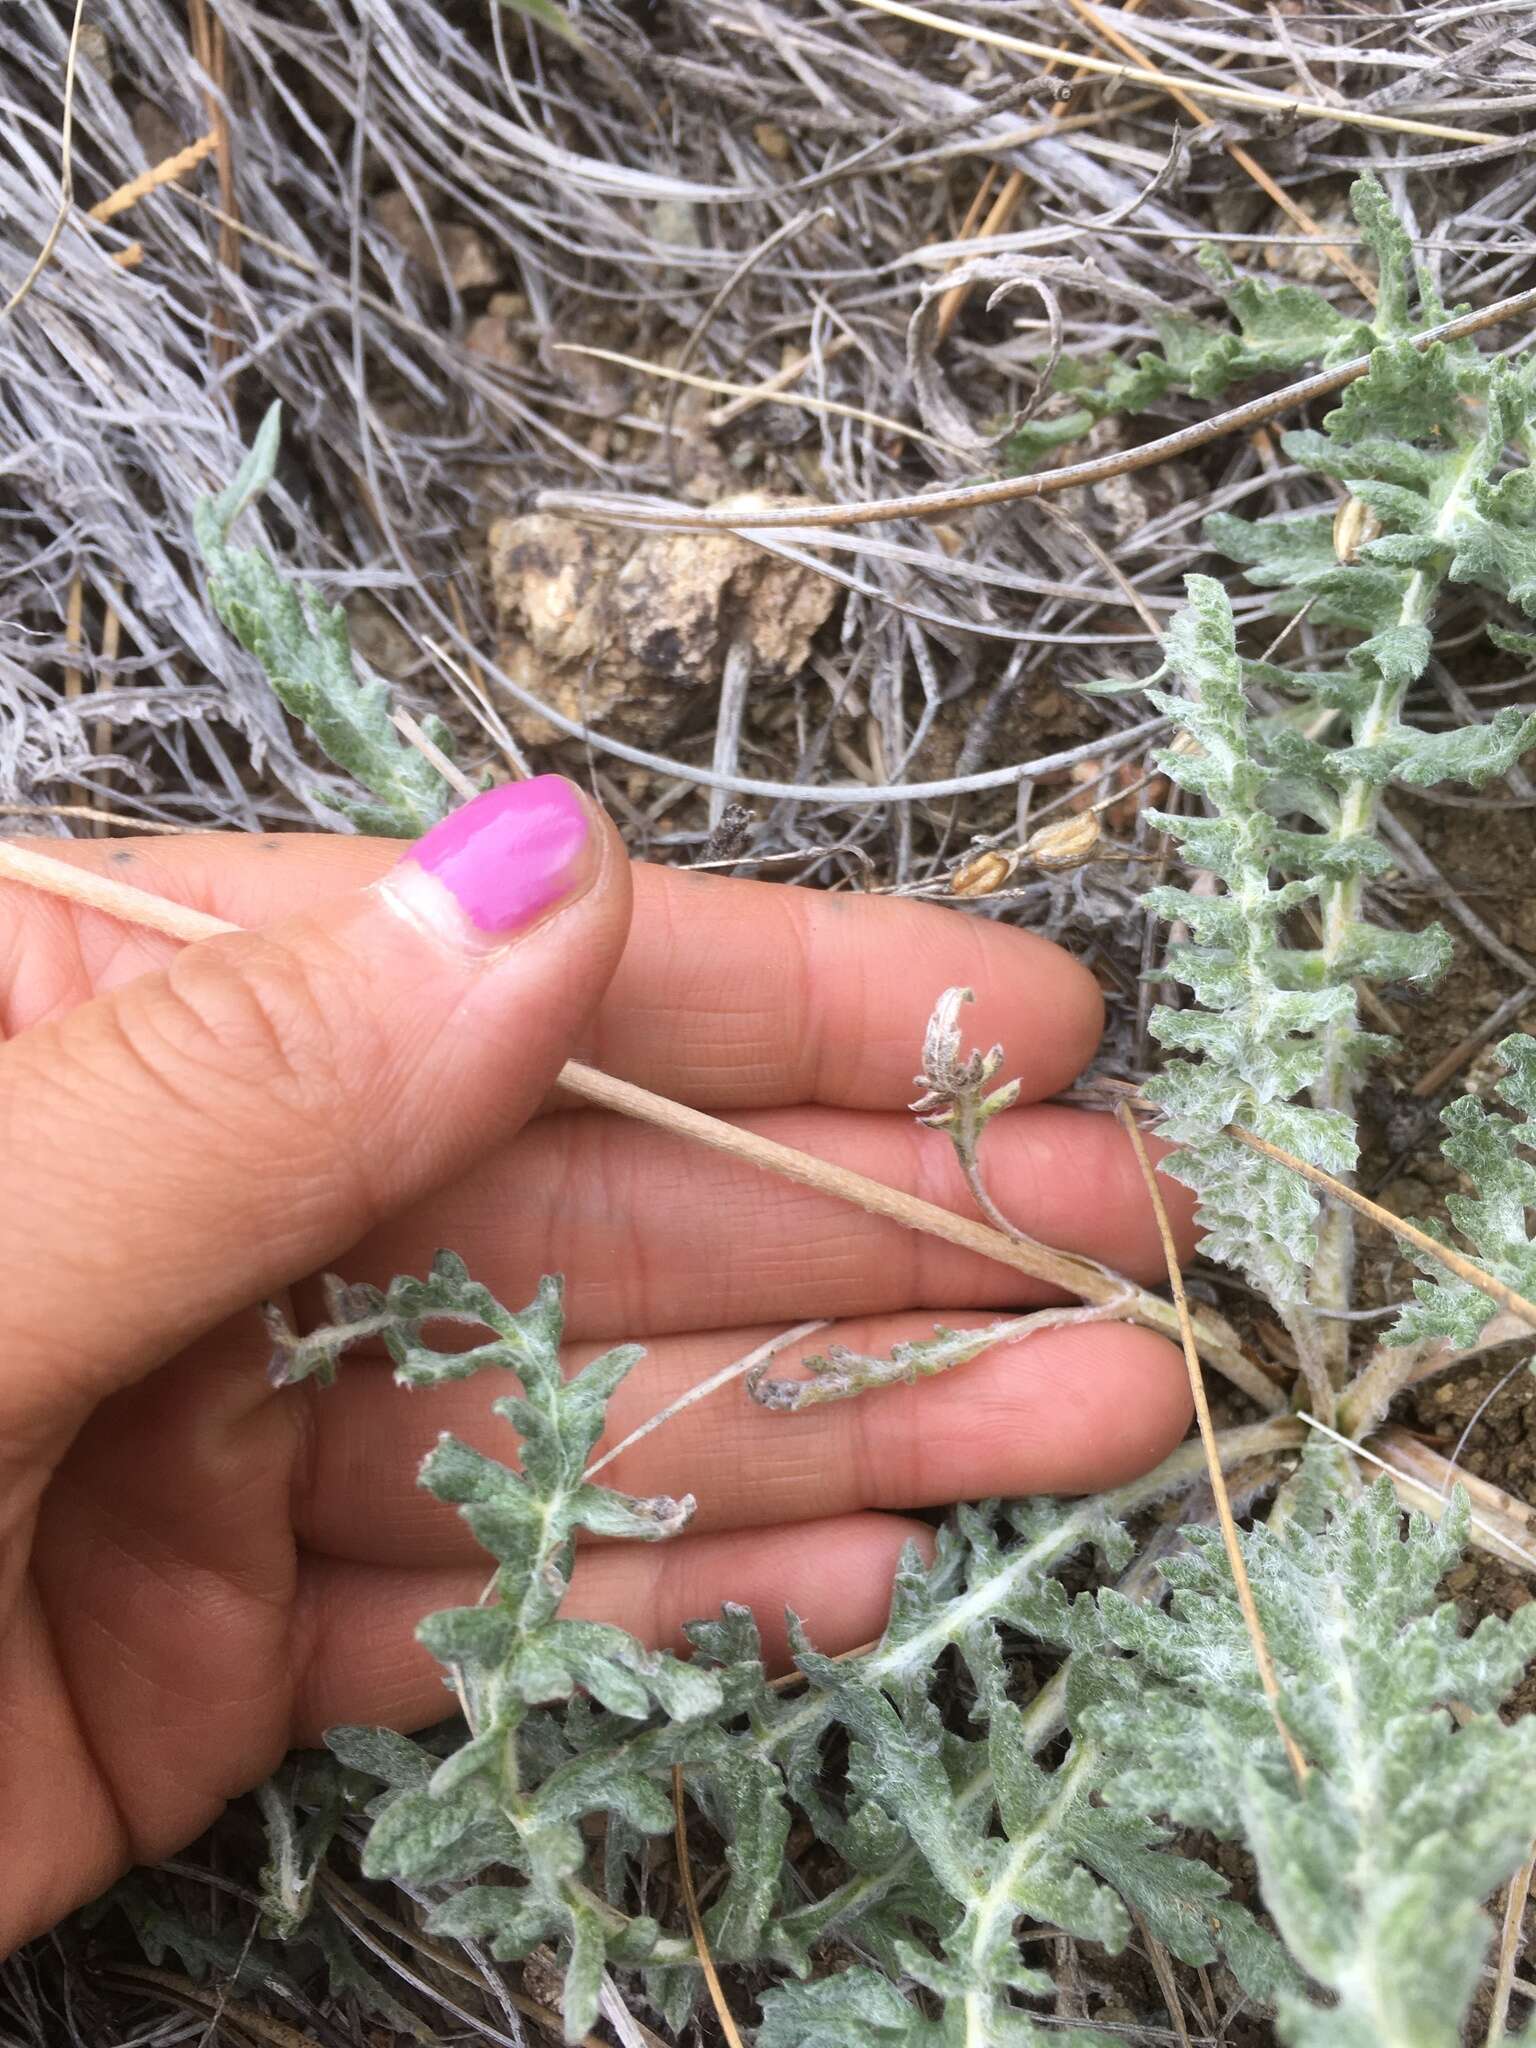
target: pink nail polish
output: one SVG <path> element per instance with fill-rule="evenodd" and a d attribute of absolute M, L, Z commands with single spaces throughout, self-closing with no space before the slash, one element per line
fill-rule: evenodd
<path fill-rule="evenodd" d="M 381 885 L 394 906 L 416 922 L 478 949 L 506 940 L 585 890 L 595 871 L 595 840 L 587 807 L 575 787 L 561 776 L 546 775 L 523 782 L 503 784 L 474 798 L 423 835 Z"/>

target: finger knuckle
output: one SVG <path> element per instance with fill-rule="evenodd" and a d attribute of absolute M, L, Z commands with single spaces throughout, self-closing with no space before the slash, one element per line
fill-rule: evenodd
<path fill-rule="evenodd" d="M 151 1073 L 157 1093 L 194 1118 L 213 1143 L 221 1130 L 244 1155 L 253 1130 L 261 1132 L 263 1157 L 276 1172 L 285 1158 L 325 1159 L 328 1178 L 342 1176 L 361 1185 L 361 1095 L 366 1077 L 378 1071 L 383 1048 L 370 1049 L 365 1006 L 344 997 L 342 982 L 323 961 L 276 945 L 247 947 L 238 961 L 220 957 L 214 949 L 187 949 L 123 1019 L 121 1037 L 129 1055 Z"/>

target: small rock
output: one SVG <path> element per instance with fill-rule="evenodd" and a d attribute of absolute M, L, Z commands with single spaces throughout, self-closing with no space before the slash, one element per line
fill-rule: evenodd
<path fill-rule="evenodd" d="M 495 522 L 489 536 L 492 591 L 502 631 L 500 660 L 566 717 L 591 722 L 622 709 L 624 732 L 649 744 L 667 738 L 694 708 L 700 694 L 718 687 L 730 646 L 743 640 L 757 676 L 785 680 L 805 665 L 813 637 L 832 612 L 836 587 L 809 569 L 779 559 L 728 533 L 651 534 L 579 524 L 553 515 L 537 514 Z M 512 714 L 519 737 L 535 745 L 553 736 L 549 724 L 532 713 Z M 773 501 L 756 494 L 719 500 L 719 509 L 744 515 Z"/>
<path fill-rule="evenodd" d="M 548 1944 L 541 1944 L 532 1951 L 524 1961 L 521 1974 L 522 1988 L 528 1997 L 547 2007 L 558 2009 L 564 1994 L 565 1973 L 554 1950 Z"/>
<path fill-rule="evenodd" d="M 413 262 L 436 277 L 445 274 L 454 288 L 460 291 L 496 284 L 502 275 L 489 240 L 467 223 L 434 222 L 437 246 L 409 196 L 401 190 L 383 194 L 372 202 L 371 212 Z"/>
<path fill-rule="evenodd" d="M 155 166 L 186 147 L 192 137 L 186 134 L 154 102 L 140 101 L 133 106 L 131 125 L 149 166 Z"/>
<path fill-rule="evenodd" d="M 504 369 L 513 370 L 527 369 L 530 358 L 530 348 L 516 332 L 513 321 L 492 311 L 475 317 L 467 324 L 464 340 L 465 348 Z"/>

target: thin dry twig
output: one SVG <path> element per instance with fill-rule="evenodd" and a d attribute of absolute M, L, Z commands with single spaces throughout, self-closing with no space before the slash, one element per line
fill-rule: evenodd
<path fill-rule="evenodd" d="M 742 388 L 740 395 L 711 410 L 706 416 L 707 425 L 717 430 L 730 424 L 757 406 L 775 399 L 818 361 L 818 355 L 809 349 L 795 354 L 775 372 L 758 384 Z M 845 333 L 836 336 L 820 351 L 819 360 L 822 365 L 830 363 L 855 345 L 853 336 Z"/>
<path fill-rule="evenodd" d="M 1368 372 L 1372 358 L 1368 354 L 1140 445 L 1073 465 L 990 480 L 982 484 L 885 499 L 834 505 L 811 504 L 753 512 L 749 520 L 737 514 L 702 511 L 689 505 L 600 498 L 584 493 L 552 491 L 539 494 L 539 508 L 639 525 L 663 525 L 680 530 L 758 531 L 783 526 L 850 526 L 906 518 L 931 519 L 1101 483 L 1183 457 L 1215 441 L 1251 429 L 1347 387 Z M 1459 338 L 1536 310 L 1536 286 L 1404 339 L 1415 350 Z"/>
<path fill-rule="evenodd" d="M 1016 168 L 1010 172 L 982 222 L 979 217 L 995 182 L 997 165 L 990 165 L 956 238 L 963 241 L 978 233 L 981 239 L 988 239 L 1004 230 L 1025 188 L 1024 172 Z M 935 332 L 936 342 L 940 344 L 947 338 L 973 287 L 960 283 L 944 295 L 938 307 Z M 1069 97 L 1053 105 L 1040 129 L 1051 134 L 1071 103 Z M 1124 108 L 1115 106 L 1112 97 L 1104 106 L 1080 120 L 1101 121 L 1124 116 Z M 1045 66 L 1043 76 L 1048 78 L 1070 51 L 1065 42 Z M 1133 12 L 1141 6 L 1143 0 L 1125 0 L 1125 12 Z M 1079 69 L 1077 78 L 1086 75 Z"/>
<path fill-rule="evenodd" d="M 1531 1328 L 1536 1330 L 1536 1304 L 1465 1256 L 1408 1221 L 1397 1216 L 1336 1177 L 1235 1123 L 1226 1127 L 1228 1134 L 1258 1153 L 1282 1165 L 1417 1250 L 1430 1255 L 1459 1279 L 1474 1287 Z"/>
<path fill-rule="evenodd" d="M 1499 1953 L 1494 1992 L 1485 2040 L 1488 2048 L 1498 2048 L 1504 2042 L 1511 1992 L 1523 1945 L 1523 1920 L 1536 1863 L 1536 1850 L 1512 1877 L 1507 1890 L 1502 1920 Z"/>
<path fill-rule="evenodd" d="M 73 157 L 73 132 L 77 61 L 84 14 L 84 0 L 76 0 L 66 57 L 60 133 L 61 159 L 60 190 L 57 210 L 46 236 L 29 270 L 0 311 L 0 323 L 13 313 L 26 298 L 49 261 L 62 233 L 73 204 L 74 184 Z"/>
<path fill-rule="evenodd" d="M 1406 1509 L 1421 1509 L 1438 1520 L 1450 1499 L 1453 1485 L 1461 1485 L 1475 1504 L 1469 1511 L 1474 1543 L 1488 1553 L 1536 1574 L 1536 1553 L 1523 1542 L 1536 1518 L 1529 1508 L 1504 1491 L 1469 1474 L 1458 1472 L 1441 1456 L 1408 1432 L 1391 1425 L 1361 1442 L 1328 1425 L 1302 1409 L 1295 1419 L 1389 1477 Z"/>
<path fill-rule="evenodd" d="M 467 2024 L 489 2039 L 492 2031 L 473 2012 L 448 1997 L 429 1978 L 409 1968 L 364 1924 L 369 1922 L 440 1969 L 483 1992 L 487 1988 L 481 1976 L 462 1960 L 462 1954 L 399 1921 L 322 1863 L 318 1881 L 323 1896 L 353 1937 L 390 1969 L 461 2023 Z M 535 2020 L 557 2040 L 563 2037 L 563 2023 L 560 2013 L 497 1979 L 494 1994 L 517 2012 Z M 610 2048 L 597 2034 L 585 2034 L 575 2048 Z M 497 2031 L 493 2039 L 503 2043 L 510 2037 Z"/>
<path fill-rule="evenodd" d="M 1131 1908 L 1131 1915 L 1161 1991 L 1172 2027 L 1182 2048 L 1191 2048 L 1191 2041 L 1176 1980 L 1168 1951 L 1154 1933 L 1142 1914 Z"/>
<path fill-rule="evenodd" d="M 391 722 L 402 735 L 437 771 L 462 799 L 467 801 L 479 794 L 475 784 L 442 751 L 429 737 L 412 714 L 401 707 L 391 712 Z"/>
<path fill-rule="evenodd" d="M 1238 1124 L 1224 1125 L 1225 1134 L 1270 1160 L 1285 1167 L 1419 1251 L 1431 1256 L 1457 1277 L 1478 1290 L 1532 1329 L 1536 1329 L 1536 1304 L 1461 1253 L 1396 1215 L 1335 1176 Z M 1156 1108 L 1135 1086 L 1103 1076 L 1093 1084 L 1094 1089 L 1113 1094 L 1119 1107 Z"/>
<path fill-rule="evenodd" d="M 1154 1213 L 1166 1261 L 1169 1283 L 1179 1320 L 1180 1336 L 1221 1534 L 1262 1685 L 1298 1786 L 1305 1787 L 1310 1768 L 1283 1716 L 1279 1682 L 1250 1583 L 1217 1445 L 1171 1227 L 1141 1130 L 1128 1103 L 1117 1105 L 1117 1115 L 1135 1152 Z"/>
<path fill-rule="evenodd" d="M 233 2022 L 267 2048 L 315 2048 L 311 2036 L 247 2004 L 231 2002 L 226 1987 L 216 1989 L 179 1973 L 124 1961 L 114 1961 L 104 1978 L 122 1980 L 157 1991 L 170 2000 L 198 2012 L 214 2014 Z"/>
<path fill-rule="evenodd" d="M 1214 84 L 1202 77 L 1186 85 L 1205 99 L 1284 115 L 1292 119 L 1320 118 L 1339 123 L 1453 141 L 1460 144 L 1505 145 L 1510 137 L 1383 114 L 1366 109 L 1326 104 L 1280 94 Z M 1034 42 L 973 22 L 963 22 L 893 0 L 866 0 L 877 11 L 969 41 L 986 44 L 1048 62 L 1057 55 L 1050 46 Z M 1073 60 L 1081 70 L 1170 90 L 1174 82 L 1162 72 L 1079 55 Z"/>
<path fill-rule="evenodd" d="M 208 0 L 189 0 L 189 20 L 196 59 L 208 82 L 204 97 L 207 118 L 215 139 L 221 207 L 228 220 L 220 224 L 219 263 L 231 276 L 238 276 L 241 264 L 241 243 L 235 224 L 238 212 L 229 122 L 226 107 L 227 75 L 226 71 L 227 39 L 223 17 L 209 12 Z M 221 304 L 215 310 L 214 361 L 221 368 L 232 358 L 234 347 L 227 307 Z"/>
<path fill-rule="evenodd" d="M 675 1764 L 672 1769 L 676 1856 L 680 1886 L 687 1919 L 712 2004 L 729 2048 L 744 2048 L 744 2043 L 723 1991 L 700 1915 L 691 1866 L 686 1811 L 683 1768 Z"/>
<path fill-rule="evenodd" d="M 551 352 L 600 360 L 654 378 L 736 400 L 756 402 L 769 395 L 764 385 L 750 386 L 690 372 L 681 367 L 655 363 L 610 349 L 573 343 L 555 343 Z M 798 393 L 781 386 L 774 395 L 776 402 L 831 416 L 851 419 L 949 453 L 957 452 L 941 439 L 909 423 L 808 393 Z"/>
<path fill-rule="evenodd" d="M 1223 144 L 1228 155 L 1262 191 L 1308 235 L 1317 239 L 1325 252 L 1371 306 L 1377 303 L 1376 285 L 1345 250 L 1330 241 L 1312 215 L 1285 191 L 1262 165 L 1242 145 L 1230 140 Z M 1162 79 L 1165 89 L 1196 125 L 1203 128 L 1215 125 L 1194 93 L 1168 77 L 1130 39 L 1106 22 L 1088 0 L 1069 0 L 1075 11 L 1094 32 L 1139 66 Z"/>
<path fill-rule="evenodd" d="M 688 333 L 676 365 L 680 382 L 716 316 L 741 283 L 773 254 L 818 220 L 831 217 L 829 209 L 806 209 L 777 225 L 767 237 L 744 255 L 717 290 Z M 670 451 L 677 392 L 675 387 L 667 394 L 663 413 L 662 426 Z"/>
<path fill-rule="evenodd" d="M 0 803 L 0 816 L 75 818 L 150 834 L 177 835 L 189 829 L 178 824 L 141 818 L 84 804 Z"/>

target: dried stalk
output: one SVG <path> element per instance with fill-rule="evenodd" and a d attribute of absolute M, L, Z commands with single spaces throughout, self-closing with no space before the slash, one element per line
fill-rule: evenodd
<path fill-rule="evenodd" d="M 1499 1955 L 1494 1993 L 1485 2040 L 1488 2048 L 1500 2048 L 1504 2041 L 1511 1991 L 1523 1944 L 1523 1920 L 1536 1863 L 1536 1852 L 1532 1853 L 1512 1878 L 1507 1891 L 1502 1919 Z"/>
<path fill-rule="evenodd" d="M 1202 78 L 1187 82 L 1203 98 L 1300 119 L 1313 118 L 1391 132 L 1437 138 L 1463 144 L 1503 145 L 1509 137 L 1322 103 L 1280 94 L 1216 85 Z M 1047 62 L 1057 55 L 1049 45 L 1033 42 L 971 22 L 962 22 L 895 0 L 868 0 L 877 11 L 972 42 L 981 43 Z M 1083 56 L 1073 59 L 1081 70 L 1172 91 L 1173 81 L 1160 71 Z"/>
<path fill-rule="evenodd" d="M 538 494 L 539 509 L 612 520 L 621 524 L 656 525 L 687 531 L 763 531 L 779 527 L 852 526 L 905 518 L 931 519 L 1096 484 L 1183 457 L 1229 435 L 1243 433 L 1347 387 L 1368 372 L 1372 357 L 1365 355 L 1133 448 L 1060 468 L 883 500 L 764 509 L 749 516 L 712 513 L 687 505 L 602 498 L 578 492 L 550 491 Z M 1536 310 L 1536 286 L 1406 338 L 1407 345 L 1421 350 L 1435 343 L 1454 340 Z"/>
<path fill-rule="evenodd" d="M 1262 1685 L 1298 1785 L 1304 1788 L 1309 1774 L 1308 1764 L 1283 1717 L 1279 1682 L 1250 1583 L 1216 1441 L 1171 1226 L 1142 1133 L 1128 1104 L 1120 1103 L 1116 1114 L 1133 1148 L 1144 1179 L 1163 1248 L 1198 1425 L 1222 1538 Z"/>
<path fill-rule="evenodd" d="M 0 311 L 0 323 L 15 312 L 25 299 L 46 266 L 59 240 L 73 204 L 74 182 L 73 159 L 73 127 L 77 61 L 84 13 L 84 0 L 76 0 L 66 58 L 60 134 L 61 164 L 59 198 L 54 218 L 31 266 Z"/>
<path fill-rule="evenodd" d="M 1456 1277 L 1477 1289 L 1531 1329 L 1536 1329 L 1536 1304 L 1459 1252 L 1381 1206 L 1343 1181 L 1241 1126 L 1234 1124 L 1224 1126 L 1226 1135 L 1288 1169 L 1401 1240 L 1438 1261 Z M 1133 1085 L 1102 1077 L 1093 1084 L 1096 1090 L 1110 1093 L 1121 1103 L 1151 1111 L 1155 1108 Z"/>
<path fill-rule="evenodd" d="M 1230 140 L 1224 144 L 1228 156 L 1258 185 L 1268 198 L 1309 236 L 1317 239 L 1325 252 L 1371 306 L 1377 303 L 1376 285 L 1345 250 L 1328 241 L 1322 228 L 1307 210 L 1291 197 L 1242 145 Z M 1164 88 L 1197 126 L 1203 128 L 1215 125 L 1194 94 L 1159 70 L 1131 40 L 1107 23 L 1086 0 L 1070 0 L 1077 14 L 1100 36 L 1141 67 L 1163 79 Z"/>
<path fill-rule="evenodd" d="M 742 2038 L 724 1994 L 702 1922 L 692 1873 L 686 1812 L 683 1768 L 675 1764 L 671 1772 L 675 1816 L 675 1848 L 680 1887 L 689 1927 L 703 1972 L 710 1999 L 729 2048 L 745 2048 Z"/>

